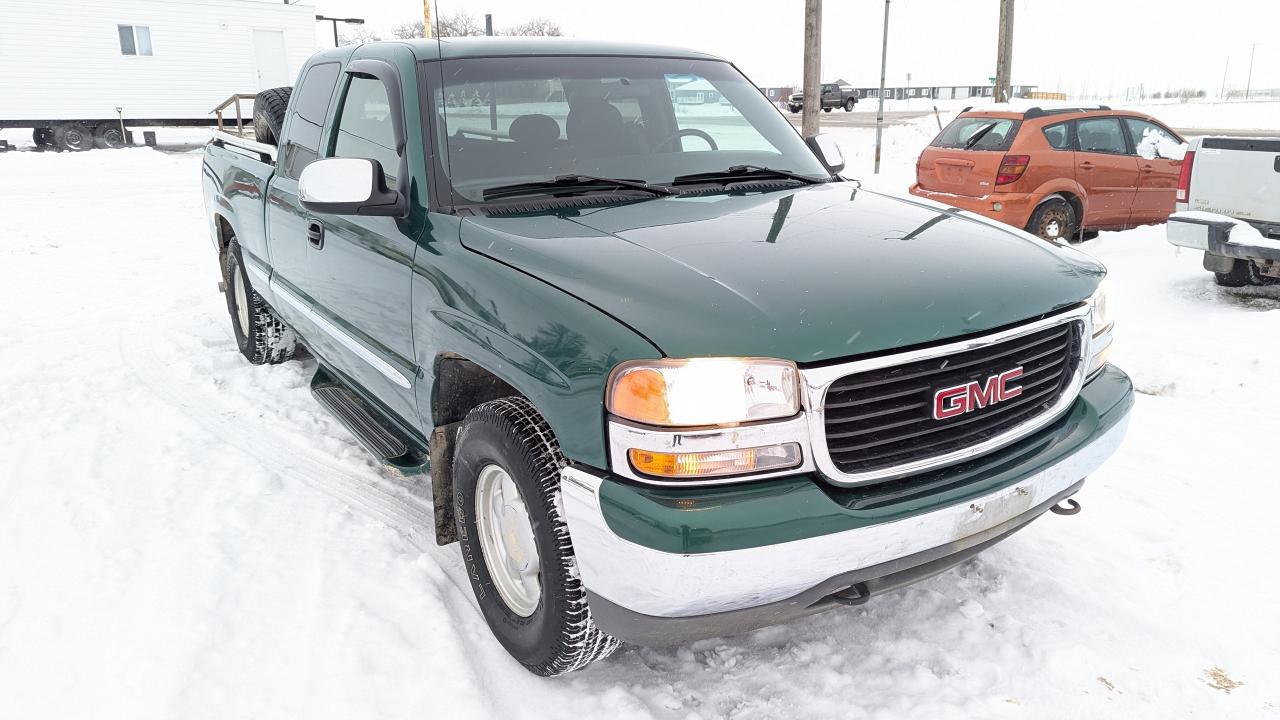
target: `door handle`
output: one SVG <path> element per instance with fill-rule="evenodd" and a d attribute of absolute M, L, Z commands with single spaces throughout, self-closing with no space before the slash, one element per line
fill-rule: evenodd
<path fill-rule="evenodd" d="M 310 245 L 317 249 L 322 249 L 324 241 L 324 228 L 321 222 L 317 220 L 312 219 L 308 220 L 307 233 L 307 237 Z"/>
<path fill-rule="evenodd" d="M 1095 167 L 1093 163 L 1085 161 L 1079 164 L 1078 167 L 1085 170 L 1090 170 Z"/>
<path fill-rule="evenodd" d="M 1154 171 L 1154 170 L 1153 166 L 1149 165 L 1143 165 L 1142 169 L 1144 173 L 1150 173 Z"/>

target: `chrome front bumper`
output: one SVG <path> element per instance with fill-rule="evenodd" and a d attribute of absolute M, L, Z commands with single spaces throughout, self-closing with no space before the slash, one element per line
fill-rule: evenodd
<path fill-rule="evenodd" d="M 1121 443 L 1127 424 L 1127 415 L 1052 465 L 998 491 L 942 509 L 866 527 L 755 548 L 692 554 L 671 553 L 645 547 L 618 536 L 609 528 L 601 508 L 600 491 L 604 478 L 570 466 L 562 471 L 563 507 L 575 549 L 580 577 L 589 592 L 629 611 L 657 618 L 685 618 L 756 607 L 790 598 L 835 576 L 899 559 L 986 532 L 1059 496 L 1102 465 Z"/>

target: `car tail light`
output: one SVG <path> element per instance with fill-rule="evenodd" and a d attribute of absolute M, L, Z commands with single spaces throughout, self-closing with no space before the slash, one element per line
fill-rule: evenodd
<path fill-rule="evenodd" d="M 1188 151 L 1185 155 L 1180 170 L 1175 199 L 1178 202 L 1184 203 L 1188 202 L 1192 169 L 1195 153 L 1194 151 Z"/>
<path fill-rule="evenodd" d="M 1027 155 L 1005 155 L 1002 160 L 998 170 L 996 185 L 1001 185 L 1010 184 L 1019 180 L 1025 171 L 1029 163 L 1030 157 Z"/>

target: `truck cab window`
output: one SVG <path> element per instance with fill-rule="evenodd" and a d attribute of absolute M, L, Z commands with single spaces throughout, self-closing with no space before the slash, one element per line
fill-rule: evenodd
<path fill-rule="evenodd" d="M 137 56 L 152 56 L 153 52 L 149 30 L 148 26 L 117 25 L 122 55 Z"/>
<path fill-rule="evenodd" d="M 345 94 L 339 116 L 332 157 L 368 158 L 378 161 L 383 168 L 388 186 L 394 188 L 399 165 L 399 156 L 395 149 L 396 143 L 389 99 L 384 84 L 375 78 L 352 77 Z"/>
<path fill-rule="evenodd" d="M 283 152 L 281 166 L 285 176 L 296 179 L 307 164 L 317 159 L 323 126 L 332 94 L 336 86 L 339 72 L 339 63 L 324 63 L 312 66 L 300 84 L 291 103 L 292 110 L 288 135 L 288 142 Z"/>

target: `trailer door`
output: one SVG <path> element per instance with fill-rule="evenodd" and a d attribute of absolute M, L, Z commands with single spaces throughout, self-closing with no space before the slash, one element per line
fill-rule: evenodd
<path fill-rule="evenodd" d="M 262 30 L 254 29 L 253 38 L 259 90 L 290 85 L 287 69 L 287 62 L 283 31 L 275 30 Z"/>

